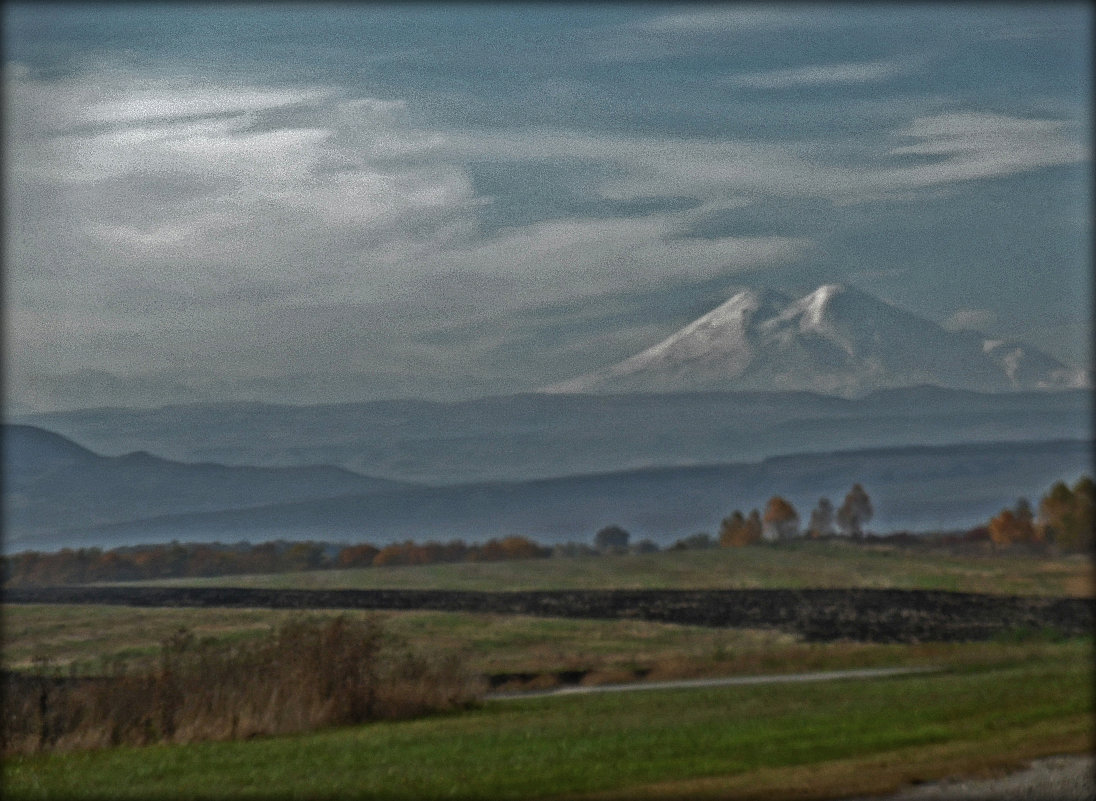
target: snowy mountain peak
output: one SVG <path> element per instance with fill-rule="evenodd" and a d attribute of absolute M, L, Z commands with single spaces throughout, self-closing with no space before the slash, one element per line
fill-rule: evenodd
<path fill-rule="evenodd" d="M 711 311 L 655 345 L 621 362 L 541 389 L 551 393 L 666 392 L 697 390 L 804 390 L 851 397 L 884 388 L 929 385 L 984 391 L 1081 387 L 1087 378 L 1046 354 L 1016 342 L 988 341 L 973 332 L 949 332 L 932 322 L 848 286 L 828 283 L 797 299 L 770 289 L 740 291 Z"/>
<path fill-rule="evenodd" d="M 817 326 L 821 324 L 825 314 L 826 306 L 833 293 L 832 286 L 826 285 L 806 298 L 806 312 L 805 317 L 812 325 Z"/>
<path fill-rule="evenodd" d="M 767 315 L 787 304 L 789 299 L 780 293 L 772 291 L 759 291 L 747 290 L 736 294 L 727 301 L 687 326 L 679 334 L 691 330 L 719 328 L 727 326 L 737 327 L 746 324 L 754 317 L 759 314 Z"/>
<path fill-rule="evenodd" d="M 803 298 L 807 305 L 814 313 L 821 314 L 832 298 L 847 291 L 845 286 L 840 284 L 826 284 L 821 286 Z"/>

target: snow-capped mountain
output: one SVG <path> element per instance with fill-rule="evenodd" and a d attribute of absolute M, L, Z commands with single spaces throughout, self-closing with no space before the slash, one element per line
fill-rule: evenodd
<path fill-rule="evenodd" d="M 875 390 L 926 384 L 987 392 L 1078 387 L 1087 385 L 1086 373 L 1068 367 L 1047 354 L 1022 344 L 988 339 L 974 331 L 949 332 L 937 324 L 850 287 L 828 283 L 798 300 L 771 290 L 741 292 L 661 342 L 617 364 L 542 388 L 547 393 L 671 392 L 701 390 L 802 390 L 853 397 Z"/>

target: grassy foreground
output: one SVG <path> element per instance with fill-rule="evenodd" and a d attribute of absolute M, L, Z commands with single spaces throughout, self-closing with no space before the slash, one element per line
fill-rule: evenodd
<path fill-rule="evenodd" d="M 391 566 L 264 575 L 248 575 L 132 582 L 168 586 L 215 586 L 289 588 L 505 590 L 596 589 L 877 588 L 946 590 L 999 594 L 1069 596 L 1096 596 L 1092 559 L 1084 555 L 1052 556 L 1009 552 L 956 555 L 941 549 L 912 549 L 889 545 L 861 545 L 850 542 L 801 540 L 774 545 L 592 557 L 568 557 L 488 563 L 461 563 L 400 567 Z"/>
<path fill-rule="evenodd" d="M 634 620 L 588 620 L 424 611 L 378 613 L 352 610 L 309 613 L 309 619 L 325 620 L 341 615 L 354 620 L 376 620 L 386 631 L 420 651 L 458 658 L 468 671 L 477 675 L 526 674 L 533 677 L 517 684 L 527 689 L 551 686 L 556 673 L 583 671 L 585 685 L 629 680 L 642 671 L 649 680 L 796 672 L 850 668 L 923 665 L 939 666 L 994 665 L 1039 659 L 1062 648 L 1051 632 L 1019 632 L 990 642 L 897 644 L 848 642 L 804 643 L 791 634 L 770 630 L 722 629 Z M 170 608 L 131 608 L 107 605 L 34 605 L 11 605 L 4 609 L 4 640 L 0 667 L 24 671 L 44 662 L 58 670 L 86 675 L 101 673 L 120 659 L 133 664 L 158 660 L 162 643 L 184 628 L 200 640 L 212 639 L 226 644 L 256 640 L 300 614 L 289 610 Z"/>
<path fill-rule="evenodd" d="M 585 796 L 829 798 L 892 789 L 907 781 L 982 770 L 1052 753 L 1089 750 L 1093 747 L 1091 640 L 1042 645 L 1016 660 L 956 668 L 944 673 L 864 681 L 660 691 L 485 703 L 479 710 L 417 721 L 366 725 L 303 736 L 45 755 L 10 759 L 2 769 L 7 798 L 213 798 L 218 797 L 461 798 L 537 798 Z"/>
<path fill-rule="evenodd" d="M 679 690 L 484 703 L 479 709 L 413 721 L 378 723 L 305 735 L 12 757 L 3 764 L 3 792 L 7 798 L 206 798 L 239 797 L 374 798 L 830 798 L 886 792 L 910 781 L 976 773 L 1055 753 L 1090 750 L 1094 747 L 1092 639 L 1059 641 L 1049 632 L 1027 632 L 989 642 L 900 644 L 805 643 L 780 632 L 712 629 L 629 620 L 591 621 L 421 611 L 378 614 L 388 632 L 439 654 L 458 653 L 468 669 L 481 674 L 537 673 L 521 686 L 550 686 L 552 671 L 586 671 L 585 684 L 627 680 L 643 671 L 649 679 L 770 673 L 897 665 L 933 665 L 945 672 L 870 681 Z M 1093 573 L 1090 559 L 1009 554 L 958 555 L 802 541 L 784 546 L 492 563 L 469 563 L 169 581 L 164 584 L 322 588 L 474 589 L 843 587 L 920 588 L 1013 594 L 1093 596 Z M 185 627 L 199 637 L 231 642 L 259 637 L 295 613 L 280 610 L 131 608 L 108 606 L 14 605 L 3 608 L 3 667 L 27 668 L 39 657 L 89 673 L 118 657 L 139 662 L 157 655 L 161 641 Z"/>

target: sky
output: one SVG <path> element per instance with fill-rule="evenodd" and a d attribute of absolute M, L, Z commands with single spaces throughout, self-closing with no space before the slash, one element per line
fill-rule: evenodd
<path fill-rule="evenodd" d="M 405 397 L 456 399 L 533 390 L 629 357 L 748 287 L 804 293 L 824 283 L 845 283 L 945 325 L 1030 344 L 1075 367 L 1091 362 L 1091 10 L 1087 4 L 807 5 L 310 4 L 34 4 L 3 4 L 4 388 L 7 414 L 104 405 L 143 405 L 207 400 L 312 403 Z"/>

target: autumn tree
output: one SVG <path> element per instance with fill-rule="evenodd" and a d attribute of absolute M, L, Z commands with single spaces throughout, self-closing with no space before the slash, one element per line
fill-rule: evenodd
<path fill-rule="evenodd" d="M 989 521 L 988 528 L 991 542 L 997 547 L 1009 546 L 1018 540 L 1018 528 L 1015 515 L 1011 509 L 1006 508 Z"/>
<path fill-rule="evenodd" d="M 842 532 L 850 536 L 859 538 L 863 533 L 863 527 L 872 517 L 874 512 L 869 496 L 860 484 L 856 482 L 847 494 L 841 507 L 837 510 L 836 521 Z"/>
<path fill-rule="evenodd" d="M 762 537 L 763 526 L 758 510 L 754 508 L 746 518 L 739 510 L 735 510 L 732 514 L 721 521 L 719 532 L 719 543 L 725 547 L 741 547 L 759 542 Z"/>
<path fill-rule="evenodd" d="M 415 563 L 415 544 L 409 540 L 402 543 L 392 543 L 381 548 L 378 553 L 374 555 L 372 565 L 376 567 L 410 565 Z"/>
<path fill-rule="evenodd" d="M 1072 550 L 1092 550 L 1094 543 L 1094 525 L 1096 525 L 1096 485 L 1091 477 L 1085 476 L 1076 482 L 1073 489 L 1074 497 L 1074 529 L 1064 546 Z"/>
<path fill-rule="evenodd" d="M 739 547 L 748 543 L 745 536 L 746 526 L 746 520 L 741 511 L 736 509 L 732 514 L 721 521 L 718 532 L 719 542 L 722 547 Z"/>
<path fill-rule="evenodd" d="M 542 547 L 527 538 L 516 536 L 509 536 L 501 540 L 492 539 L 483 545 L 474 548 L 471 557 L 473 561 L 494 561 L 538 558 L 550 555 L 550 550 Z"/>
<path fill-rule="evenodd" d="M 828 535 L 833 533 L 834 511 L 832 504 L 827 497 L 821 497 L 815 509 L 811 512 L 807 532 L 808 536 L 815 538 Z"/>
<path fill-rule="evenodd" d="M 323 548 L 320 544 L 312 542 L 294 542 L 281 554 L 282 568 L 285 572 L 314 570 L 322 566 L 324 561 L 324 553 Z"/>
<path fill-rule="evenodd" d="M 1040 502 L 1038 527 L 1044 538 L 1065 550 L 1092 550 L 1094 543 L 1094 488 L 1092 477 L 1084 476 L 1071 488 L 1061 481 L 1056 482 Z"/>
<path fill-rule="evenodd" d="M 799 528 L 799 516 L 792 504 L 780 496 L 773 496 L 767 503 L 763 520 L 764 524 L 763 534 L 766 539 L 775 540 L 785 539 L 797 536 Z"/>
<path fill-rule="evenodd" d="M 343 547 L 339 552 L 336 561 L 338 567 L 343 568 L 364 567 L 372 564 L 375 556 L 379 553 L 379 549 L 367 543 Z"/>

